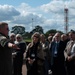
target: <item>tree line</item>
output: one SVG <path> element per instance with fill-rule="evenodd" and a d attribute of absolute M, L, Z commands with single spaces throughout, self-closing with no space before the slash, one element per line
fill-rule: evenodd
<path fill-rule="evenodd" d="M 48 30 L 46 33 L 44 33 L 44 30 L 41 26 L 37 25 L 38 26 L 34 26 L 36 27 L 29 32 L 26 32 L 25 29 L 25 27 L 21 26 L 13 26 L 11 30 L 11 33 L 20 34 L 25 38 L 30 38 L 31 36 L 34 32 L 38 32 L 42 34 L 45 34 L 46 35 L 47 38 L 49 35 L 49 34 L 53 35 L 58 31 L 55 29 Z M 62 33 L 64 32 L 60 31 L 58 32 Z"/>

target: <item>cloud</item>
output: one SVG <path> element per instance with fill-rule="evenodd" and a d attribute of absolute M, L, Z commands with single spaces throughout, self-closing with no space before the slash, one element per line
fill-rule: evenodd
<path fill-rule="evenodd" d="M 26 31 L 31 31 L 35 26 L 39 25 L 43 27 L 44 31 L 45 32 L 51 29 L 55 29 L 60 30 L 64 32 L 65 32 L 64 27 L 65 29 L 65 21 L 64 12 L 64 8 L 65 8 L 67 7 L 69 11 L 68 14 L 68 18 L 69 30 L 71 29 L 75 29 L 74 24 L 75 26 L 75 12 L 74 14 L 75 10 L 75 1 L 71 1 L 65 0 L 67 1 L 63 0 L 54 0 L 50 1 L 48 4 L 44 4 L 40 6 L 36 7 L 32 7 L 28 4 L 24 3 L 19 4 L 21 5 L 14 7 L 16 6 L 4 5 L 0 5 L 0 21 L 5 21 L 9 22 L 10 27 L 12 27 L 14 25 L 21 25 L 25 27 Z"/>
<path fill-rule="evenodd" d="M 62 1 L 51 1 L 50 3 L 42 5 L 41 8 L 43 10 L 46 12 L 58 13 L 62 13 L 64 11 L 61 9 L 64 9 L 64 2 Z"/>
<path fill-rule="evenodd" d="M 55 28 L 56 26 L 56 29 L 61 30 L 64 32 L 65 24 L 65 16 L 64 9 L 67 8 L 68 8 L 68 24 L 69 28 L 68 26 L 69 29 L 67 30 L 74 29 L 75 29 L 74 24 L 75 26 L 75 21 L 74 23 L 75 17 L 75 12 L 74 14 L 75 10 L 75 4 L 74 6 L 75 2 L 74 0 L 65 0 L 67 1 L 63 0 L 54 0 L 50 2 L 50 3 L 42 5 L 41 8 L 42 10 L 48 14 L 49 12 L 51 14 L 51 18 L 55 20 L 56 21 L 57 19 L 57 24 L 55 27 L 54 23 L 56 22 L 53 23 L 51 28 Z"/>
<path fill-rule="evenodd" d="M 13 6 L 5 5 L 1 6 L 3 5 L 0 5 L 0 21 L 12 20 L 14 16 L 18 16 L 20 14 L 19 11 L 16 10 Z"/>

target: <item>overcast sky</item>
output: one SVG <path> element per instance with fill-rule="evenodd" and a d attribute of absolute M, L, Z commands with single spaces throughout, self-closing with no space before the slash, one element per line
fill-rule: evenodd
<path fill-rule="evenodd" d="M 42 26 L 42 28 L 44 29 L 44 33 L 45 32 L 51 29 L 61 30 L 61 31 L 65 32 L 65 31 L 64 27 L 65 29 L 64 12 L 64 8 L 68 8 L 68 31 L 72 29 L 74 29 L 75 31 L 75 0 L 0 0 L 0 21 L 7 22 L 9 25 L 10 29 L 10 31 L 12 27 L 16 25 L 21 25 L 25 27 L 26 29 L 26 31 L 30 32 L 34 27 L 38 25 Z"/>

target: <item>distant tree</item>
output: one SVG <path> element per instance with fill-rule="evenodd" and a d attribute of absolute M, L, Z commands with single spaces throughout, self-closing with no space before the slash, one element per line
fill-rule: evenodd
<path fill-rule="evenodd" d="M 35 32 L 44 33 L 43 30 L 44 29 L 40 26 L 39 25 L 35 26 L 35 27 L 30 33 L 34 34 L 33 33 Z"/>
<path fill-rule="evenodd" d="M 25 27 L 21 26 L 16 26 L 12 27 L 11 33 L 19 34 L 24 35 L 25 35 Z"/>
<path fill-rule="evenodd" d="M 63 32 L 62 31 L 58 31 L 55 29 L 50 29 L 52 30 L 48 30 L 45 34 L 48 38 L 49 35 L 53 35 L 52 36 L 57 32 L 60 32 L 62 35 Z"/>
<path fill-rule="evenodd" d="M 52 30 L 49 30 L 44 34 L 48 37 L 50 35 L 54 36 L 53 35 L 58 31 L 54 29 L 50 29 Z"/>
<path fill-rule="evenodd" d="M 59 32 L 62 34 L 64 33 L 61 31 L 56 31 Z"/>
<path fill-rule="evenodd" d="M 31 34 L 28 32 L 26 32 L 24 36 L 25 40 L 27 38 L 31 38 Z"/>

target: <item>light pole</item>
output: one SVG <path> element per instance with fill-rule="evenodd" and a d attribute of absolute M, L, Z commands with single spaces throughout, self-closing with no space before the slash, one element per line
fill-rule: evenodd
<path fill-rule="evenodd" d="M 32 19 L 32 31 L 33 29 L 33 17 Z"/>
<path fill-rule="evenodd" d="M 68 8 L 64 8 L 65 18 L 65 31 L 67 34 L 68 30 Z"/>

